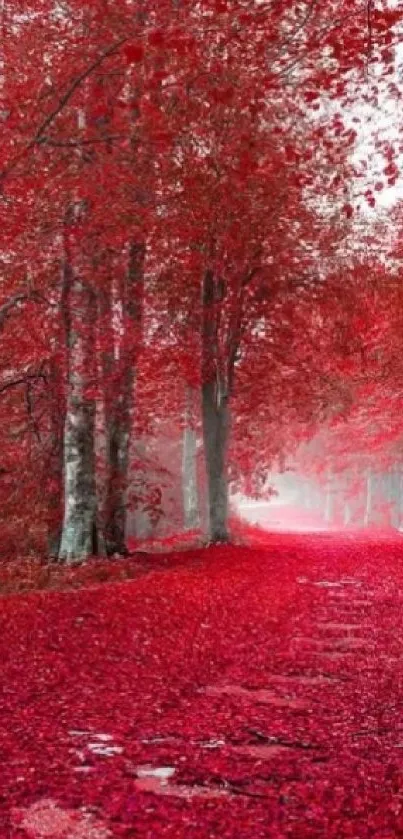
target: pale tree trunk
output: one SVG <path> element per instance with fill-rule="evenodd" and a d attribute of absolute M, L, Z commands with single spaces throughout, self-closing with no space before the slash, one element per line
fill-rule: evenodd
<path fill-rule="evenodd" d="M 229 541 L 228 522 L 228 480 L 226 459 L 230 420 L 228 384 L 220 368 L 217 315 L 215 314 L 216 290 L 213 272 L 206 271 L 203 281 L 202 309 L 203 313 L 202 336 L 202 408 L 203 436 L 209 503 L 209 521 L 210 541 L 215 542 L 225 542 Z"/>
<path fill-rule="evenodd" d="M 390 517 L 392 526 L 398 529 L 400 525 L 400 473 L 397 467 L 395 465 L 390 474 L 390 495 L 389 499 L 391 508 Z"/>
<path fill-rule="evenodd" d="M 398 529 L 403 528 L 403 471 L 401 471 L 401 467 L 399 465 L 398 470 L 398 488 L 397 493 L 398 491 L 397 508 L 397 515 L 398 523 L 397 525 Z"/>
<path fill-rule="evenodd" d="M 78 222 L 87 211 L 86 203 L 75 196 L 67 208 L 65 220 L 64 243 L 64 271 L 62 295 L 62 302 L 67 351 L 67 393 L 66 397 L 63 450 L 64 511 L 58 561 L 69 563 L 81 562 L 90 556 L 104 553 L 103 535 L 99 526 L 96 484 L 95 434 L 96 405 L 94 397 L 87 392 L 95 383 L 95 363 L 94 350 L 96 313 L 96 298 L 92 289 L 84 280 L 86 260 L 81 253 L 75 257 L 71 254 L 68 230 L 71 221 Z M 80 133 L 86 128 L 86 111 L 81 108 L 77 112 L 77 126 Z"/>
<path fill-rule="evenodd" d="M 126 531 L 130 531 L 130 536 L 135 536 L 137 540 L 143 541 L 152 538 L 153 534 L 154 526 L 150 512 L 147 508 L 146 500 L 147 490 L 147 441 L 144 437 L 141 436 L 131 441 L 130 456 L 131 463 L 134 464 L 131 475 L 129 475 L 130 490 L 134 495 L 134 504 L 129 516 Z"/>
<path fill-rule="evenodd" d="M 353 504 L 352 499 L 350 496 L 350 481 L 351 479 L 349 473 L 347 472 L 344 478 L 343 497 L 343 526 L 347 527 L 351 524 L 352 520 L 352 512 Z"/>
<path fill-rule="evenodd" d="M 51 449 L 48 467 L 47 490 L 49 501 L 49 515 L 47 541 L 48 555 L 52 560 L 57 561 L 59 554 L 63 524 L 64 470 L 64 430 L 66 419 L 66 403 L 64 383 L 68 378 L 70 321 L 69 308 L 69 298 L 72 273 L 68 263 L 65 259 L 62 264 L 61 279 L 61 292 L 59 306 L 59 316 L 58 331 L 54 347 L 60 358 L 64 359 L 63 364 L 57 363 L 51 359 L 49 377 L 52 403 L 51 414 Z"/>
<path fill-rule="evenodd" d="M 48 556 L 56 561 L 59 553 L 62 529 L 62 523 L 63 511 L 62 507 L 63 491 L 63 471 L 64 459 L 63 455 L 65 415 L 65 405 L 55 392 L 60 386 L 60 372 L 53 363 L 50 368 L 49 379 L 54 388 L 54 397 L 52 401 L 51 430 L 51 448 L 48 465 L 47 488 L 49 503 L 49 511 L 47 544 Z"/>
<path fill-rule="evenodd" d="M 183 502 L 184 522 L 184 526 L 185 530 L 192 530 L 197 529 L 200 525 L 197 471 L 197 434 L 194 424 L 194 415 L 195 389 L 187 384 L 185 395 L 185 424 L 183 434 L 182 469 Z"/>
<path fill-rule="evenodd" d="M 397 528 L 398 526 L 398 512 L 397 503 L 398 499 L 397 490 L 397 474 L 394 468 L 389 472 L 389 486 L 388 501 L 390 509 L 389 515 L 390 521 L 391 526 Z"/>
<path fill-rule="evenodd" d="M 144 278 L 145 245 L 132 243 L 129 249 L 128 269 L 120 290 L 120 301 L 122 316 L 122 335 L 118 342 L 118 358 L 114 358 L 113 363 L 115 370 L 112 376 L 114 391 L 107 401 L 106 422 L 108 469 L 108 477 L 105 531 L 108 553 L 126 554 L 127 493 L 128 487 L 129 455 L 133 418 L 133 404 L 135 373 L 136 350 L 141 337 Z"/>
<path fill-rule="evenodd" d="M 59 557 L 60 561 L 71 563 L 82 561 L 91 555 L 101 552 L 101 541 L 98 533 L 94 441 L 95 401 L 85 393 L 91 384 L 91 375 L 93 367 L 94 313 L 95 308 L 93 294 L 81 280 L 71 276 L 68 304 L 69 320 L 68 349 L 68 381 L 64 435 L 64 513 Z"/>
<path fill-rule="evenodd" d="M 368 469 L 366 477 L 366 494 L 365 501 L 364 522 L 364 526 L 369 526 L 372 517 L 373 501 L 373 478 L 372 473 L 370 469 Z"/>
<path fill-rule="evenodd" d="M 229 411 L 226 397 L 222 397 L 221 401 L 217 400 L 215 384 L 208 383 L 203 385 L 202 391 L 203 425 L 209 504 L 209 518 L 210 538 L 212 542 L 225 542 L 229 541 L 228 524 L 228 482 L 226 466 L 226 454 L 229 430 Z"/>
<path fill-rule="evenodd" d="M 210 538 L 212 542 L 229 542 L 228 517 L 228 499 L 229 495 L 227 457 L 231 421 L 230 402 L 234 386 L 235 368 L 239 355 L 242 337 L 245 329 L 245 290 L 259 270 L 258 265 L 253 267 L 240 278 L 232 310 L 229 314 L 227 327 L 222 323 L 226 320 L 221 309 L 227 293 L 225 280 L 215 276 L 213 271 L 209 269 L 205 271 L 202 286 L 202 405 L 203 437 L 209 500 L 209 522 Z M 258 248 L 255 258 L 259 260 L 262 249 Z"/>

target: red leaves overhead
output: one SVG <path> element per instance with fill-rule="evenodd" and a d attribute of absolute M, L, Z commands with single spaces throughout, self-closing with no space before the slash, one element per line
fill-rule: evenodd
<path fill-rule="evenodd" d="M 202 839 L 219 834 L 228 839 L 265 839 L 269 836 L 325 836 L 331 838 L 401 835 L 402 826 L 401 800 L 398 792 L 401 664 L 403 625 L 399 596 L 403 572 L 401 546 L 389 538 L 355 539 L 269 536 L 243 529 L 239 535 L 252 540 L 253 550 L 234 548 L 187 552 L 139 562 L 140 575 L 129 582 L 118 579 L 122 565 L 136 575 L 136 562 L 109 563 L 108 568 L 92 565 L 92 586 L 76 591 L 39 593 L 3 599 L 0 621 L 2 771 L 0 775 L 0 818 L 5 837 L 39 839 L 52 830 L 52 837 L 73 836 L 151 837 Z M 138 781 L 164 766 L 168 783 L 147 791 Z M 95 573 L 104 574 L 116 583 L 94 585 Z M 69 571 L 70 583 L 79 581 L 83 571 Z"/>
<path fill-rule="evenodd" d="M 67 253 L 90 287 L 96 309 L 104 295 L 121 293 L 127 248 L 134 238 L 147 242 L 148 307 L 157 321 L 154 335 L 165 334 L 159 351 L 173 357 L 184 378 L 196 376 L 200 331 L 200 282 L 206 267 L 213 267 L 225 291 L 215 305 L 220 326 L 218 364 L 225 367 L 233 355 L 233 333 L 242 333 L 236 385 L 247 428 L 252 404 L 279 404 L 273 423 L 288 412 L 282 402 L 300 403 L 301 383 L 308 381 L 314 362 L 295 334 L 295 323 L 303 336 L 318 267 L 339 247 L 347 225 L 323 222 L 322 204 L 333 204 L 335 217 L 353 217 L 353 205 L 345 201 L 355 193 L 349 157 L 357 135 L 345 125 L 341 113 L 327 119 L 325 105 L 331 101 L 330 114 L 358 95 L 370 57 L 362 0 L 248 2 L 148 0 L 144 5 L 131 2 L 70 0 L 68 17 L 55 13 L 53 2 L 31 0 L 22 19 L 13 3 L 4 10 L 4 67 L 1 166 L 8 174 L 2 184 L 6 193 L 1 220 L 3 249 L 2 288 L 6 299 L 28 281 L 45 293 L 43 328 L 33 332 L 31 360 L 19 331 L 4 335 L 3 350 L 9 366 L 38 361 L 38 356 L 62 358 L 65 342 L 61 300 L 60 268 Z M 375 47 L 390 62 L 389 31 L 400 19 L 378 3 L 372 19 Z M 35 436 L 35 455 L 44 465 L 43 446 L 53 438 L 51 409 L 38 406 L 40 442 Z M 162 404 L 170 387 L 155 364 L 144 402 L 152 414 L 157 394 Z M 3 409 L 3 430 L 8 416 L 22 428 L 23 399 L 13 396 Z M 393 185 L 399 172 L 391 154 L 383 174 Z M 284 358 L 290 346 L 300 362 L 285 372 Z M 56 392 L 65 397 L 66 368 L 62 362 Z M 298 300 L 291 314 L 285 311 L 285 299 Z M 98 382 L 90 383 L 89 395 L 101 393 Z M 20 331 L 30 334 L 26 317 Z M 37 497 L 41 499 L 41 479 L 37 479 Z M 28 456 L 18 473 L 28 471 Z M 300 321 L 295 310 L 306 305 Z M 373 207 L 373 192 L 365 197 Z M 268 332 L 276 334 L 268 347 Z M 264 337 L 257 339 L 262 322 Z"/>
<path fill-rule="evenodd" d="M 126 59 L 129 64 L 137 63 L 141 63 L 144 59 L 145 52 L 144 47 L 140 44 L 132 43 L 134 44 L 127 44 L 124 49 Z"/>
<path fill-rule="evenodd" d="M 306 91 L 304 94 L 304 98 L 307 103 L 309 104 L 316 101 L 319 97 L 320 95 L 319 91 Z"/>
<path fill-rule="evenodd" d="M 150 32 L 148 36 L 148 41 L 151 47 L 160 48 L 164 46 L 166 38 L 164 32 L 159 30 L 155 30 Z"/>

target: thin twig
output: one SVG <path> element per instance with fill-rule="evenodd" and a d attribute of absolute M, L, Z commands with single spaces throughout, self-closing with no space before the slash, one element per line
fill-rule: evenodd
<path fill-rule="evenodd" d="M 25 147 L 1 173 L 0 178 L 3 181 L 25 156 L 36 146 L 40 144 L 46 131 L 70 100 L 75 92 L 81 85 L 106 59 L 114 54 L 127 42 L 128 38 L 125 37 L 120 39 L 106 49 L 84 70 L 73 80 L 65 93 L 60 99 L 57 105 L 46 117 L 39 126 L 32 138 Z"/>

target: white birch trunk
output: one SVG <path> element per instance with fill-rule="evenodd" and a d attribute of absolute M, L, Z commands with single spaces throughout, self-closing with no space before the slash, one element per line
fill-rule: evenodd
<path fill-rule="evenodd" d="M 186 387 L 185 425 L 183 435 L 182 468 L 183 505 L 184 519 L 184 526 L 185 530 L 192 530 L 197 529 L 200 525 L 197 471 L 197 434 L 193 424 L 193 416 L 194 390 L 190 387 Z"/>
<path fill-rule="evenodd" d="M 95 401 L 86 395 L 91 369 L 93 302 L 91 295 L 80 280 L 72 279 L 69 304 L 70 328 L 68 345 L 69 357 L 68 386 L 64 435 L 64 511 L 59 560 L 69 563 L 84 561 L 90 555 L 98 553 L 97 511 L 94 444 Z"/>
<path fill-rule="evenodd" d="M 133 421 L 136 351 L 141 338 L 143 305 L 145 247 L 143 243 L 132 243 L 129 248 L 127 272 L 121 287 L 121 310 L 124 321 L 123 329 L 114 359 L 109 360 L 118 372 L 115 385 L 118 389 L 107 402 L 107 425 L 109 474 L 108 479 L 106 525 L 106 534 L 108 553 L 127 554 L 126 541 L 127 519 L 127 501 L 129 477 L 129 458 L 131 434 Z"/>
<path fill-rule="evenodd" d="M 391 508 L 390 517 L 392 526 L 398 529 L 400 524 L 400 475 L 395 466 L 390 474 L 390 494 L 389 501 Z"/>
<path fill-rule="evenodd" d="M 398 491 L 398 528 L 399 530 L 403 528 L 403 473 L 399 468 Z"/>

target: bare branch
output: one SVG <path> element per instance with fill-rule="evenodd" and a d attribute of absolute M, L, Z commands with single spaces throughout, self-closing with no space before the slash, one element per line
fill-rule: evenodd
<path fill-rule="evenodd" d="M 125 37 L 120 39 L 106 49 L 84 70 L 79 75 L 75 77 L 55 108 L 51 111 L 38 127 L 34 135 L 25 147 L 1 173 L 0 177 L 3 181 L 18 164 L 35 146 L 40 145 L 47 130 L 68 103 L 76 91 L 87 78 L 109 57 L 117 52 L 125 42 L 129 39 Z"/>
<path fill-rule="evenodd" d="M 33 301 L 50 302 L 38 292 L 32 291 L 29 293 L 21 292 L 16 294 L 0 307 L 0 330 L 4 325 L 5 321 L 13 309 L 23 302 Z"/>
<path fill-rule="evenodd" d="M 116 134 L 114 135 L 105 135 L 105 136 L 83 139 L 58 140 L 47 136 L 42 137 L 41 144 L 53 147 L 68 147 L 75 148 L 83 146 L 88 146 L 100 143 L 105 143 L 117 140 L 128 139 L 129 135 L 121 134 Z"/>
<path fill-rule="evenodd" d="M 0 393 L 2 393 L 10 389 L 10 388 L 17 387 L 21 385 L 27 385 L 28 382 L 32 382 L 41 379 L 45 382 L 47 382 L 47 377 L 45 372 L 41 369 L 31 373 L 22 374 L 16 378 L 8 380 L 0 384 Z"/>

